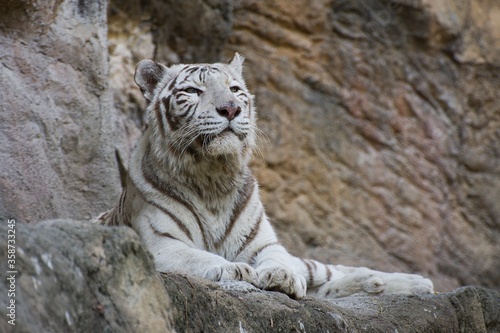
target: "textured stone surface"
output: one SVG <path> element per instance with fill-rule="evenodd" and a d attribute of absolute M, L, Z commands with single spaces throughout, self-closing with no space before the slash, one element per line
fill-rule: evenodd
<path fill-rule="evenodd" d="M 468 287 L 437 295 L 413 296 L 350 297 L 329 301 L 323 301 L 312 298 L 296 301 L 281 293 L 261 291 L 250 285 L 242 282 L 219 284 L 202 279 L 171 274 L 161 276 L 154 271 L 151 257 L 143 248 L 136 234 L 128 227 L 104 227 L 71 220 L 53 220 L 32 225 L 16 224 L 16 271 L 16 327 L 9 325 L 5 319 L 0 320 L 0 332 L 179 332 L 381 332 L 500 332 L 500 294 L 492 290 L 475 287 Z M 7 267 L 6 237 L 0 237 L 0 266 Z M 0 295 L 6 295 L 11 283 L 3 278 L 0 284 Z M 8 297 L 0 297 L 0 307 L 6 309 Z M 0 233 L 7 235 L 6 224 L 0 224 Z"/>
<path fill-rule="evenodd" d="M 476 284 L 500 288 L 500 103 L 495 92 L 499 82 L 500 38 L 500 4 L 494 0 L 476 1 L 370 1 L 288 0 L 268 1 L 242 0 L 226 20 L 218 19 L 225 28 L 232 21 L 232 30 L 226 41 L 218 35 L 203 34 L 207 26 L 176 18 L 174 26 L 159 26 L 151 9 L 158 5 L 155 1 L 139 2 L 133 13 L 113 0 L 110 4 L 122 10 L 116 26 L 125 26 L 128 18 L 142 15 L 136 26 L 143 28 L 140 36 L 132 37 L 125 30 L 109 43 L 120 42 L 120 48 L 142 53 L 127 62 L 134 63 L 141 57 L 155 57 L 161 61 L 211 61 L 215 58 L 226 59 L 236 50 L 247 57 L 245 75 L 249 88 L 256 96 L 262 140 L 253 168 L 260 181 L 264 202 L 284 244 L 294 253 L 328 262 L 367 266 L 388 271 L 417 272 L 431 277 L 441 292 L 461 285 Z M 174 10 L 178 17 L 185 17 L 178 10 L 204 12 L 201 17 L 218 17 L 217 7 L 186 3 Z M 154 39 L 158 34 L 171 35 L 192 46 L 176 50 L 170 40 Z M 137 44 L 124 42 L 125 36 L 150 40 L 149 48 L 136 48 Z M 124 62 L 115 75 L 126 81 L 121 74 L 126 67 L 131 79 L 132 66 Z M 200 35 L 213 48 L 206 53 L 201 42 L 192 42 Z M 138 93 L 134 86 L 121 91 L 124 96 Z M 129 108 L 138 107 L 135 101 L 124 103 Z"/>
<path fill-rule="evenodd" d="M 17 273 L 15 282 L 16 326 L 9 325 L 5 319 L 0 320 L 0 331 L 21 333 L 44 332 L 173 332 L 170 302 L 160 279 L 153 266 L 150 254 L 144 250 L 137 235 L 130 228 L 108 228 L 70 220 L 56 220 L 39 223 L 33 226 L 16 223 L 16 267 Z M 6 223 L 0 223 L 1 234 L 0 262 L 3 269 L 7 266 Z M 5 309 L 10 298 L 6 297 L 10 282 L 3 278 L 0 284 L 0 306 Z"/>
<path fill-rule="evenodd" d="M 218 284 L 190 277 L 185 277 L 171 274 L 164 277 L 165 285 L 172 300 L 175 327 L 178 332 L 341 332 L 378 332 L 382 333 L 393 332 L 500 332 L 500 294 L 492 290 L 473 287 L 466 287 L 442 294 L 421 297 L 414 296 L 348 297 L 330 301 L 322 301 L 310 297 L 300 301 L 295 301 L 280 293 L 272 292 L 264 292 L 251 287 L 247 290 L 237 286 L 222 290 Z"/>
<path fill-rule="evenodd" d="M 41 219 L 57 217 L 90 218 L 91 214 L 107 208 L 116 198 L 120 189 L 119 179 L 114 156 L 114 144 L 110 138 L 125 141 L 125 136 L 115 130 L 115 114 L 112 109 L 111 93 L 108 87 L 108 75 L 106 9 L 106 0 L 89 2 L 73 0 L 59 1 L 28 0 L 24 1 L 8 1 L 0 7 L 0 140 L 0 218 L 3 222 L 9 216 L 25 222 L 34 222 Z"/>

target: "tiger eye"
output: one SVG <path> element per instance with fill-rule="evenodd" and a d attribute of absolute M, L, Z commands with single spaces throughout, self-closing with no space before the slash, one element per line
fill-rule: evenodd
<path fill-rule="evenodd" d="M 189 94 L 195 94 L 195 92 L 198 96 L 199 95 L 203 92 L 202 91 L 196 88 L 190 87 L 185 89 L 184 88 L 184 92 L 185 92 Z"/>

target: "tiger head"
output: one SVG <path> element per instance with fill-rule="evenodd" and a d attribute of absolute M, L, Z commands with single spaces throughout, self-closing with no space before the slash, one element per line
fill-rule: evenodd
<path fill-rule="evenodd" d="M 195 154 L 199 156 L 221 156 L 248 154 L 255 142 L 255 112 L 253 106 L 253 97 L 248 91 L 242 75 L 243 57 L 237 53 L 229 63 L 201 64 L 195 64 L 189 65 L 179 64 L 168 67 L 150 60 L 143 60 L 136 66 L 135 81 L 141 90 L 148 103 L 148 126 L 151 130 L 156 151 L 167 150 L 173 150 L 178 154 Z"/>

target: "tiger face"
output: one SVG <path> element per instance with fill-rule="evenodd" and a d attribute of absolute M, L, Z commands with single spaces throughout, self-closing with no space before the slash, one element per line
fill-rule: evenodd
<path fill-rule="evenodd" d="M 135 80 L 149 103 L 148 110 L 148 124 L 151 128 L 156 142 L 161 142 L 162 148 L 172 149 L 179 153 L 188 152 L 211 156 L 238 154 L 254 145 L 255 117 L 253 106 L 253 97 L 248 91 L 242 76 L 242 67 L 243 59 L 237 52 L 229 63 L 182 65 L 167 67 L 149 60 L 143 60 L 137 66 Z"/>

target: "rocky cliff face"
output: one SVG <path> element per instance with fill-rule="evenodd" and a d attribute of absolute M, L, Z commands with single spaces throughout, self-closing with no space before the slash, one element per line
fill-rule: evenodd
<path fill-rule="evenodd" d="M 433 278 L 438 290 L 449 290 L 460 285 L 475 283 L 499 288 L 500 274 L 500 101 L 495 97 L 500 74 L 500 29 L 495 28 L 500 18 L 500 3 L 493 1 L 390 1 L 261 1 L 243 0 L 233 7 L 222 1 L 162 1 L 138 2 L 134 5 L 111 1 L 110 22 L 111 75 L 115 93 L 115 104 L 133 116 L 123 117 L 124 126 L 141 123 L 140 96 L 132 82 L 133 64 L 145 57 L 168 63 L 228 59 L 236 50 L 246 56 L 247 83 L 256 96 L 262 140 L 253 168 L 260 182 L 265 204 L 284 244 L 294 253 L 327 261 L 391 270 L 418 272 Z M 195 14 L 200 20 L 185 19 Z"/>
<path fill-rule="evenodd" d="M 500 5 L 496 0 L 432 1 L 329 1 L 325 0 L 229 1 L 220 0 L 200 1 L 165 0 L 90 2 L 71 0 L 29 1 L 9 2 L 0 7 L 0 143 L 0 218 L 27 222 L 56 217 L 88 218 L 114 205 L 120 190 L 117 160 L 125 162 L 143 125 L 143 100 L 133 82 L 134 65 L 144 57 L 166 62 L 214 61 L 229 58 L 235 50 L 246 56 L 246 76 L 249 87 L 256 95 L 263 140 L 252 167 L 261 184 L 263 200 L 282 240 L 292 253 L 329 262 L 367 266 L 378 269 L 417 272 L 432 278 L 440 292 L 470 283 L 500 288 L 500 102 L 496 95 L 500 72 Z"/>
<path fill-rule="evenodd" d="M 8 217 L 30 223 L 46 218 L 63 217 L 90 218 L 92 213 L 107 208 L 119 193 L 120 189 L 114 154 L 115 139 L 126 140 L 115 128 L 115 114 L 112 109 L 112 96 L 108 84 L 109 69 L 107 48 L 106 1 L 45 1 L 29 0 L 20 2 L 8 1 L 0 6 L 0 143 L 0 218 L 3 224 Z"/>

